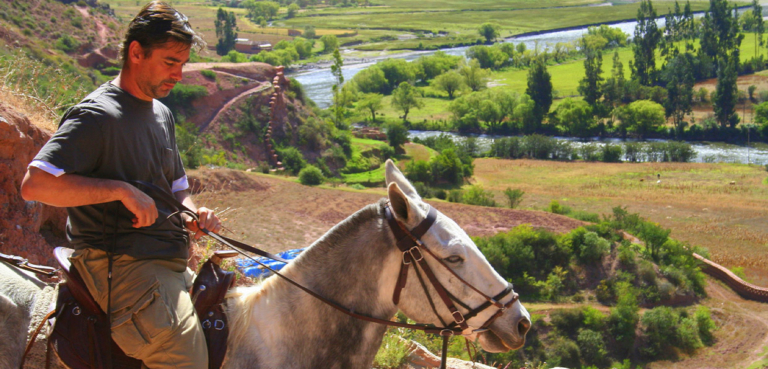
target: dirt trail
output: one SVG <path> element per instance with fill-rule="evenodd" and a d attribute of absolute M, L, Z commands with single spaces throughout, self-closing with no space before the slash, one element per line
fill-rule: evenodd
<path fill-rule="evenodd" d="M 201 132 L 206 130 L 210 124 L 217 120 L 221 114 L 225 112 L 236 102 L 242 98 L 249 96 L 256 93 L 267 89 L 272 88 L 272 83 L 266 82 L 259 86 L 243 92 L 229 100 L 224 105 L 219 108 L 213 118 L 201 127 L 200 130 Z"/>
<path fill-rule="evenodd" d="M 107 38 L 107 27 L 99 19 L 94 17 L 93 20 L 95 21 L 99 38 L 96 49 L 99 49 L 104 46 L 105 46 Z M 74 6 L 81 14 L 85 19 L 91 18 L 90 14 L 87 7 Z"/>
<path fill-rule="evenodd" d="M 706 290 L 709 297 L 701 302 L 709 307 L 713 318 L 718 328 L 714 333 L 715 343 L 712 347 L 699 349 L 694 357 L 684 358 L 676 362 L 668 361 L 659 361 L 648 365 L 647 369 L 664 368 L 686 369 L 747 368 L 752 364 L 766 358 L 766 348 L 768 348 L 768 311 L 766 304 L 743 299 L 724 284 L 712 278 L 707 278 L 708 284 Z"/>

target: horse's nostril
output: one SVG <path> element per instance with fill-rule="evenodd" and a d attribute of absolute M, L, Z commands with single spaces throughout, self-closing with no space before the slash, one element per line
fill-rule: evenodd
<path fill-rule="evenodd" d="M 531 326 L 531 322 L 527 319 L 528 318 L 522 317 L 518 323 L 518 330 L 520 337 L 524 337 L 529 330 Z"/>

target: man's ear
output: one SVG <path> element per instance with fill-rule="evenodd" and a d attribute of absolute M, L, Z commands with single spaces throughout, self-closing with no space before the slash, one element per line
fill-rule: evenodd
<path fill-rule="evenodd" d="M 145 58 L 145 50 L 138 41 L 134 40 L 129 45 L 128 54 L 128 58 L 130 62 L 135 64 L 139 62 Z"/>

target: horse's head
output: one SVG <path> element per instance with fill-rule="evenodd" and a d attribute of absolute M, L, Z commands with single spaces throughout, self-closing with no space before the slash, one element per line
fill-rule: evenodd
<path fill-rule="evenodd" d="M 451 296 L 462 303 L 455 304 L 464 315 L 469 311 L 460 305 L 464 304 L 474 310 L 488 301 L 481 294 L 473 290 L 470 285 L 487 296 L 496 296 L 504 291 L 508 284 L 491 266 L 468 235 L 452 220 L 438 211 L 437 218 L 427 232 L 421 237 L 421 241 L 443 264 L 428 255 L 423 256 L 437 278 Z M 487 330 L 477 333 L 482 347 L 489 352 L 504 352 L 522 347 L 525 341 L 525 336 L 530 327 L 530 316 L 520 302 L 516 301 L 491 323 Z M 388 160 L 386 164 L 386 179 L 391 209 L 395 219 L 410 229 L 417 227 L 427 216 L 430 206 L 424 203 L 414 188 L 392 162 Z M 455 320 L 436 292 L 424 278 L 439 318 L 435 314 L 414 271 L 411 267 L 408 282 L 403 290 L 398 307 L 406 316 L 420 323 L 430 323 L 439 327 L 444 326 L 440 319 L 449 324 Z M 491 306 L 466 321 L 470 328 L 464 333 L 469 335 L 471 330 L 479 329 L 498 312 L 498 308 Z M 501 304 L 507 304 L 515 298 L 512 292 L 499 299 Z M 455 277 L 446 267 L 450 268 L 459 278 Z"/>

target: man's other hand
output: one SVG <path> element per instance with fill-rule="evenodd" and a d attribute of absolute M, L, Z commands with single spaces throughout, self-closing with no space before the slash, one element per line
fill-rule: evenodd
<path fill-rule="evenodd" d="M 191 220 L 187 220 L 186 227 L 194 233 L 194 237 L 196 240 L 206 234 L 202 232 L 201 228 L 207 229 L 208 231 L 217 232 L 221 231 L 221 223 L 218 217 L 214 213 L 214 211 L 205 207 L 200 207 L 197 211 L 198 221 Z"/>
<path fill-rule="evenodd" d="M 126 208 L 134 214 L 134 218 L 132 219 L 133 227 L 138 228 L 146 227 L 154 224 L 158 217 L 158 213 L 154 199 L 153 199 L 140 190 L 130 184 L 126 184 L 125 190 L 126 188 L 125 196 L 120 200 Z"/>

